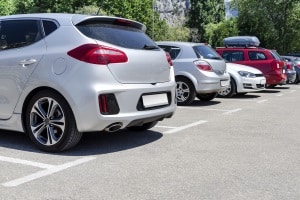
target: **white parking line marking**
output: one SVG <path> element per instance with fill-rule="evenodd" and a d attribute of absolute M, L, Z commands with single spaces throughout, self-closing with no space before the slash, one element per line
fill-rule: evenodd
<path fill-rule="evenodd" d="M 229 110 L 215 109 L 209 109 L 205 108 L 193 107 L 183 107 L 179 106 L 176 108 L 183 109 L 190 109 L 195 110 L 196 109 L 201 110 L 216 111 L 225 112 L 223 111 L 227 111 Z"/>
<path fill-rule="evenodd" d="M 243 109 L 239 108 L 237 109 L 228 111 L 222 114 L 231 114 L 235 112 L 237 112 Z"/>
<path fill-rule="evenodd" d="M 171 129 L 178 128 L 176 127 L 166 126 L 162 126 L 158 125 L 154 127 L 162 128 Z"/>
<path fill-rule="evenodd" d="M 203 120 L 202 120 L 200 121 L 199 121 L 189 124 L 175 128 L 174 129 L 163 132 L 163 134 L 171 134 L 181 131 L 185 129 L 187 129 L 191 127 L 199 125 L 208 122 Z"/>
<path fill-rule="evenodd" d="M 277 94 L 276 96 L 281 97 L 279 96 L 283 96 L 283 94 Z"/>
<path fill-rule="evenodd" d="M 296 91 L 297 90 L 293 90 L 289 91 L 289 93 L 292 93 Z"/>
<path fill-rule="evenodd" d="M 86 157 L 74 161 L 59 165 L 54 166 L 50 168 L 40 171 L 37 172 L 27 176 L 3 183 L 2 184 L 3 186 L 8 187 L 14 187 L 43 177 L 59 172 L 68 168 L 88 162 L 92 160 L 96 159 L 96 157 Z"/>
<path fill-rule="evenodd" d="M 0 156 L 0 161 L 2 161 L 12 163 L 25 165 L 32 166 L 40 168 L 48 169 L 54 167 L 54 165 L 52 165 L 41 163 L 29 161 L 15 158 Z"/>
<path fill-rule="evenodd" d="M 269 100 L 264 99 L 256 102 L 258 103 L 262 103 L 267 101 Z"/>

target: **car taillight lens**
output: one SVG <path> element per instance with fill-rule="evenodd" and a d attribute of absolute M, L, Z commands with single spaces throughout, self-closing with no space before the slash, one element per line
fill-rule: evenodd
<path fill-rule="evenodd" d="M 288 62 L 287 64 L 286 62 L 287 69 L 292 70 L 292 63 Z"/>
<path fill-rule="evenodd" d="M 97 45 L 98 44 L 85 44 L 73 49 L 67 53 L 70 56 L 78 60 L 89 63 L 93 64 L 97 64 L 106 65 L 112 63 L 123 63 L 128 61 L 127 55 L 122 51 L 120 50 L 109 47 Z"/>
<path fill-rule="evenodd" d="M 169 53 L 167 51 L 166 54 L 167 60 L 170 66 L 173 66 L 171 57 Z"/>
<path fill-rule="evenodd" d="M 280 64 L 277 60 L 272 61 L 272 62 L 271 66 L 272 64 L 272 69 L 275 70 L 281 69 Z"/>
<path fill-rule="evenodd" d="M 195 66 L 199 69 L 205 71 L 213 71 L 212 68 L 207 62 L 203 61 L 194 61 Z"/>

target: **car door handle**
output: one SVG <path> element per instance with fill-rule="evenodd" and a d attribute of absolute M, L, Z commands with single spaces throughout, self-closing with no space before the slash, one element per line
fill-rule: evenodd
<path fill-rule="evenodd" d="M 26 59 L 19 62 L 21 63 L 18 63 L 24 67 L 28 65 L 30 65 L 35 63 L 38 61 L 35 59 Z"/>

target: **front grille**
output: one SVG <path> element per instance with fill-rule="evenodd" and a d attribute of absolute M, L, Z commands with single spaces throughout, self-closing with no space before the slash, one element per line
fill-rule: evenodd
<path fill-rule="evenodd" d="M 262 74 L 255 74 L 256 77 L 264 77 L 264 75 Z"/>
<path fill-rule="evenodd" d="M 259 88 L 264 88 L 266 86 L 263 84 L 256 84 L 256 87 Z"/>

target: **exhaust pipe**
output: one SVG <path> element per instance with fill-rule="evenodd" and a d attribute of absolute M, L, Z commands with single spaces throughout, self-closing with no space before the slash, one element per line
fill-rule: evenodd
<path fill-rule="evenodd" d="M 118 122 L 111 124 L 104 129 L 105 131 L 110 132 L 115 132 L 121 129 L 122 125 L 122 123 L 121 122 Z"/>

